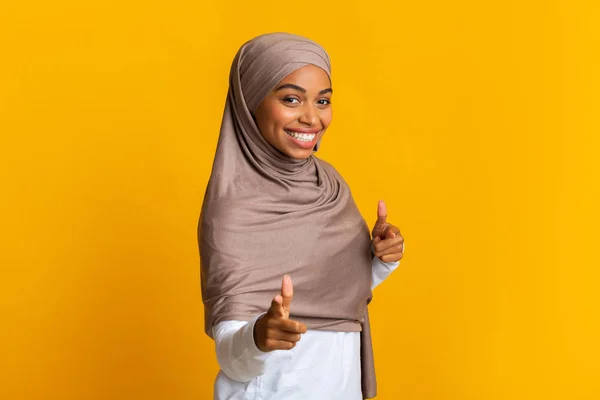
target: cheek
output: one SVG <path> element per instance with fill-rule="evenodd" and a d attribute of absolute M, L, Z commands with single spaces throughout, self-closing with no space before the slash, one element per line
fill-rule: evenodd
<path fill-rule="evenodd" d="M 282 129 L 296 119 L 297 119 L 297 111 L 291 108 L 274 101 L 263 104 L 265 105 L 261 110 L 261 124 L 268 136 L 277 136 Z"/>
<path fill-rule="evenodd" d="M 321 115 L 321 121 L 325 129 L 329 126 L 332 120 L 332 112 L 331 108 L 326 109 Z"/>
<path fill-rule="evenodd" d="M 273 108 L 271 114 L 272 118 L 272 126 L 277 128 L 281 128 L 287 125 L 297 119 L 298 119 L 297 111 L 291 108 L 282 105 L 278 105 Z"/>

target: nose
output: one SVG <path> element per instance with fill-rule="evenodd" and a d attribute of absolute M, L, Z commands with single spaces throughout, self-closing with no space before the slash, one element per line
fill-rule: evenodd
<path fill-rule="evenodd" d="M 319 121 L 319 117 L 317 108 L 311 104 L 306 104 L 303 108 L 302 113 L 299 119 L 299 122 L 312 126 L 317 125 Z"/>

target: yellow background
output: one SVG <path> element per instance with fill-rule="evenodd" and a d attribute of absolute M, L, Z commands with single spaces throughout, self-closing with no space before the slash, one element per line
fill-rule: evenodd
<path fill-rule="evenodd" d="M 401 226 L 408 248 L 402 265 L 375 293 L 372 311 L 380 400 L 600 399 L 600 319 L 598 238 L 600 98 L 600 2 L 569 0 L 543 1 L 279 1 L 209 2 L 201 1 L 137 2 L 59 0 L 52 2 L 8 1 L 0 7 L 0 176 L 1 182 L 0 399 L 210 399 L 217 366 L 211 340 L 204 335 L 196 238 L 196 224 L 220 126 L 230 64 L 240 44 L 258 34 L 285 30 L 317 39 L 330 53 L 333 65 L 335 118 L 318 155 L 334 164 L 346 178 L 369 225 L 375 221 L 377 199 L 386 199 L 391 222 Z"/>

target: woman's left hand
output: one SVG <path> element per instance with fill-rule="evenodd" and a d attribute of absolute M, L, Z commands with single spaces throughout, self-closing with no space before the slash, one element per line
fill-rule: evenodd
<path fill-rule="evenodd" d="M 374 255 L 384 262 L 396 262 L 403 258 L 404 244 L 404 240 L 398 228 L 386 221 L 387 217 L 387 210 L 384 201 L 379 201 L 378 208 L 378 218 L 372 232 L 372 244 Z"/>

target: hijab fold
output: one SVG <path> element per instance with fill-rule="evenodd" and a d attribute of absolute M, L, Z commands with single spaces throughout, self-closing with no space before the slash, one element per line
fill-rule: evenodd
<path fill-rule="evenodd" d="M 262 136 L 252 116 L 263 99 L 281 80 L 298 68 L 310 64 L 320 67 L 330 76 L 329 56 L 321 46 L 303 37 L 285 33 L 275 33 L 256 37 L 242 46 L 235 57 L 231 68 L 228 94 L 211 175 L 205 194 L 198 229 L 201 264 L 201 286 L 205 312 L 205 331 L 212 338 L 212 326 L 224 320 L 249 320 L 267 310 L 273 297 L 280 291 L 283 274 L 291 274 L 294 290 L 290 318 L 305 323 L 309 329 L 351 332 L 361 332 L 361 365 L 363 398 L 372 398 L 377 393 L 367 306 L 371 299 L 371 257 L 369 228 L 357 208 L 347 184 L 339 173 L 329 164 L 313 155 L 303 160 L 293 159 L 270 145 Z"/>

